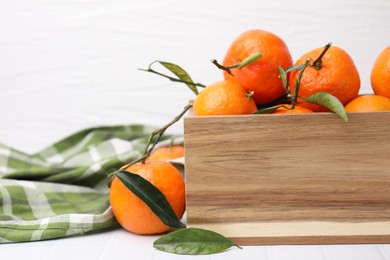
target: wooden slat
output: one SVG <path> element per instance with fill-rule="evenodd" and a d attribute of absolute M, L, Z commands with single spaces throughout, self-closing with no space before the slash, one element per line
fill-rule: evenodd
<path fill-rule="evenodd" d="M 279 222 L 358 223 L 390 221 L 390 112 L 379 112 L 377 113 L 357 113 L 349 114 L 349 122 L 345 123 L 333 113 L 324 113 L 289 115 L 261 115 L 218 117 L 186 117 L 184 125 L 185 137 L 187 212 L 188 226 L 229 225 L 233 226 L 238 223 L 257 223 L 261 225 Z M 327 241 L 353 241 L 378 243 L 378 237 L 389 242 L 387 234 L 352 235 L 347 233 L 327 236 Z M 238 232 L 228 236 L 259 243 L 266 243 L 267 237 L 260 234 L 249 237 Z M 294 243 L 294 236 L 281 237 L 268 240 L 274 243 Z M 319 233 L 309 236 L 308 243 L 315 237 L 319 238 L 324 237 Z M 297 241 L 307 241 L 301 236 L 297 236 Z"/>

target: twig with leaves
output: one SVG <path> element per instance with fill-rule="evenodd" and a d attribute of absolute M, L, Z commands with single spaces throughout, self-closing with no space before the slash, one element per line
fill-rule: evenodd
<path fill-rule="evenodd" d="M 159 61 L 158 60 L 153 62 L 149 65 L 147 69 L 138 69 L 147 72 L 153 73 L 166 78 L 174 82 L 178 82 L 186 84 L 195 95 L 198 95 L 199 91 L 198 93 L 197 87 L 201 87 L 202 88 L 207 87 L 203 84 L 199 83 L 194 83 L 188 73 L 179 66 L 175 64 L 169 62 Z M 177 78 L 164 74 L 153 69 L 152 70 L 152 66 L 157 63 L 163 66 L 175 75 L 177 76 Z"/>
<path fill-rule="evenodd" d="M 133 163 L 140 162 L 145 163 L 145 160 L 149 157 L 150 153 L 154 150 L 155 146 L 157 145 L 168 128 L 177 122 L 184 116 L 187 111 L 191 109 L 192 105 L 193 104 L 189 104 L 184 107 L 184 108 L 179 115 L 178 115 L 166 125 L 156 130 L 150 135 L 147 143 L 142 157 L 138 160 Z"/>
<path fill-rule="evenodd" d="M 219 63 L 218 62 L 216 59 L 211 60 L 212 63 L 218 68 L 225 71 L 232 76 L 234 76 L 232 72 L 231 73 L 231 69 L 236 68 L 240 69 L 246 66 L 254 63 L 262 57 L 262 54 L 260 53 L 256 53 L 252 55 L 251 55 L 242 61 L 237 62 L 236 64 L 225 66 Z"/>

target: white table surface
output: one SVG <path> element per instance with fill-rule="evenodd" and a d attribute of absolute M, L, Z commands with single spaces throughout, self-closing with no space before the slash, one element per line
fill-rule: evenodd
<path fill-rule="evenodd" d="M 92 259 L 96 260 L 145 259 L 153 259 L 157 260 L 170 259 L 210 259 L 214 260 L 223 259 L 236 259 L 249 260 L 253 259 L 270 260 L 289 260 L 293 259 L 300 260 L 308 259 L 313 260 L 346 260 L 350 259 L 357 260 L 379 260 L 390 259 L 390 244 L 382 245 L 306 245 L 272 246 L 245 246 L 243 249 L 233 248 L 219 254 L 200 256 L 180 256 L 161 252 L 153 248 L 152 243 L 159 236 L 141 236 L 132 234 L 122 229 L 117 229 L 103 233 L 66 238 L 44 241 L 22 243 L 4 244 L 0 245 L 0 258 L 16 260 L 20 259 L 37 260 L 49 260 L 74 259 L 87 260 Z"/>

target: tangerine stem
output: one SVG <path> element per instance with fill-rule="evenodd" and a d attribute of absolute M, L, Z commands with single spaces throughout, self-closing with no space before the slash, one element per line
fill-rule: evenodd
<path fill-rule="evenodd" d="M 252 91 L 248 93 L 245 93 L 246 97 L 250 100 L 253 96 L 254 95 L 254 91 Z"/>
<path fill-rule="evenodd" d="M 218 61 L 214 59 L 210 61 L 218 67 L 216 68 L 218 68 L 225 71 L 232 76 L 234 76 L 231 71 L 231 69 L 235 68 L 239 68 L 240 69 L 246 66 L 254 63 L 263 56 L 262 55 L 261 53 L 257 53 L 253 54 L 241 61 L 240 61 L 233 65 L 224 66 L 224 65 L 218 63 Z"/>
<path fill-rule="evenodd" d="M 232 68 L 235 68 L 239 66 L 240 65 L 236 64 L 229 66 L 223 66 L 221 63 L 220 65 L 216 59 L 211 60 L 211 62 L 219 69 L 226 71 L 229 75 L 234 76 L 231 71 Z"/>
<path fill-rule="evenodd" d="M 327 44 L 324 47 L 324 49 L 317 59 L 310 65 L 314 67 L 318 70 L 320 70 L 322 67 L 322 59 L 325 54 L 331 46 L 332 44 L 331 42 Z"/>

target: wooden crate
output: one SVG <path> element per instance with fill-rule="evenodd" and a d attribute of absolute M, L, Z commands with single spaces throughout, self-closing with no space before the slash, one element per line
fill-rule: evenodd
<path fill-rule="evenodd" d="M 334 114 L 330 113 L 201 117 L 186 116 L 184 123 L 186 169 L 187 221 L 188 227 L 198 227 L 217 231 L 242 245 L 283 244 L 375 243 L 390 243 L 390 112 L 377 112 L 373 113 L 349 113 L 349 122 L 345 123 Z"/>

